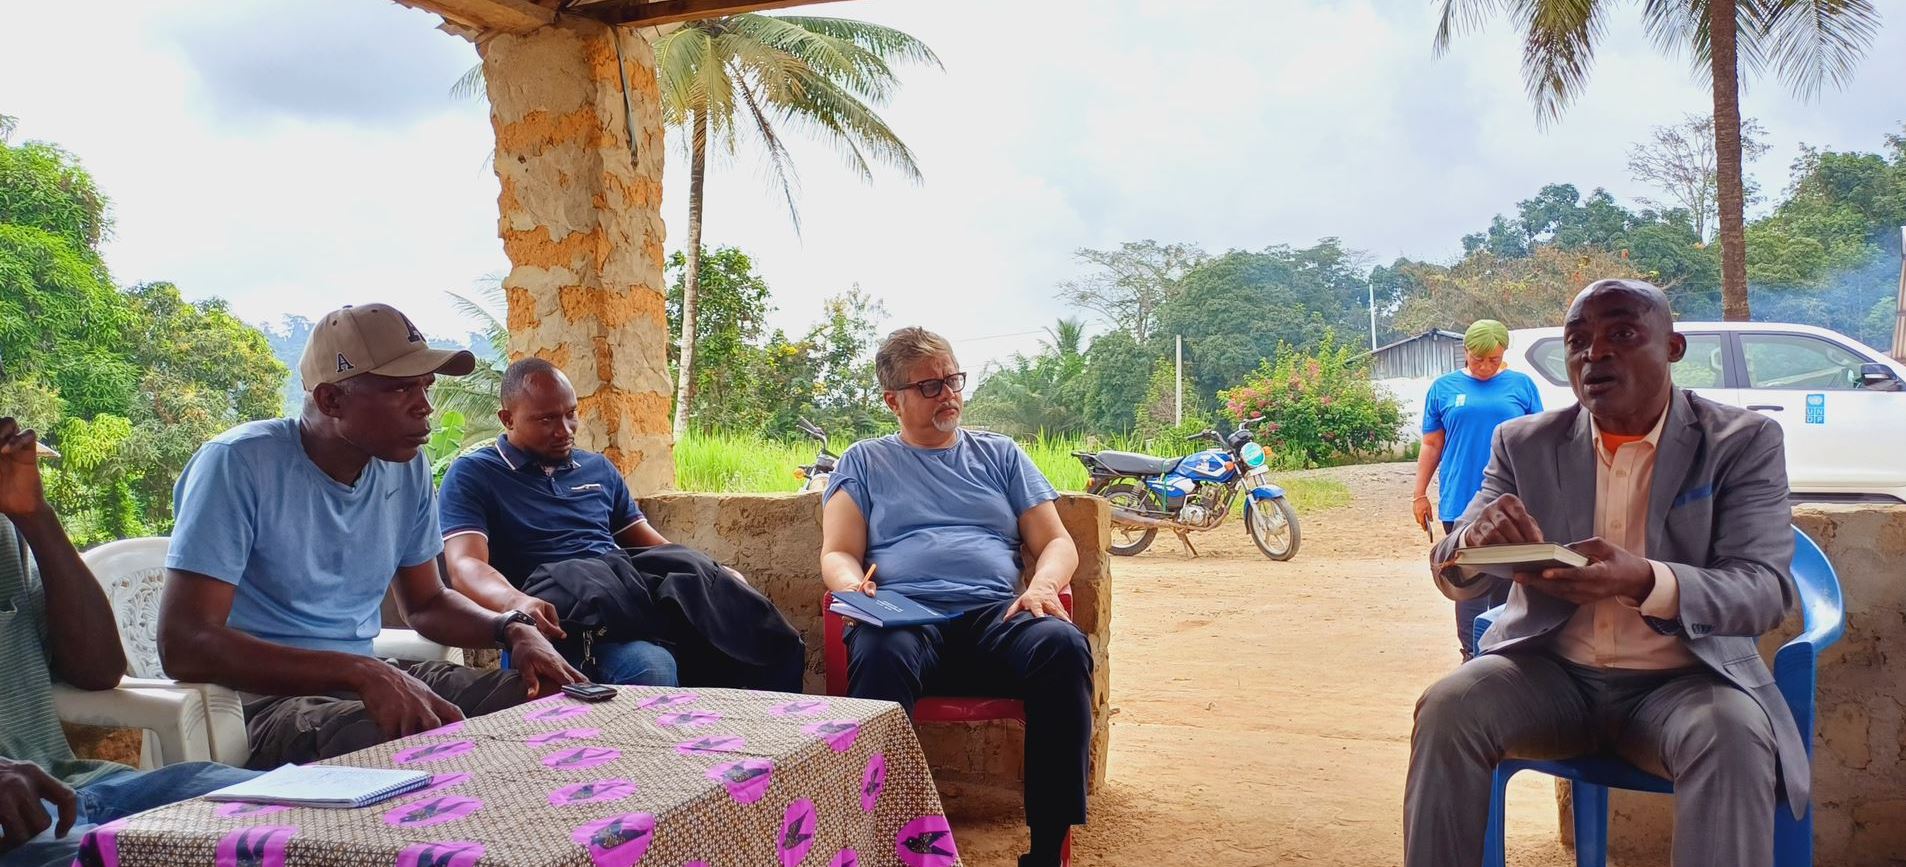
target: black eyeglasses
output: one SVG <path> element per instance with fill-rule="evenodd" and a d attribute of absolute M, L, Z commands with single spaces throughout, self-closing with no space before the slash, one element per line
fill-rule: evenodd
<path fill-rule="evenodd" d="M 962 392 L 967 379 L 967 373 L 960 372 L 948 376 L 942 379 L 927 379 L 903 385 L 893 390 L 899 391 L 909 389 L 915 389 L 925 398 L 931 399 L 940 397 L 947 388 L 955 392 Z"/>

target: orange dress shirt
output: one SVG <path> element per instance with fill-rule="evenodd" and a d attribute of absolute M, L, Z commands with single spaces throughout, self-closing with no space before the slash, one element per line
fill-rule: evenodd
<path fill-rule="evenodd" d="M 1663 563 L 1651 560 L 1655 581 L 1653 589 L 1643 601 L 1618 596 L 1580 607 L 1554 637 L 1554 648 L 1566 659 L 1579 665 L 1617 669 L 1662 670 L 1700 665 L 1678 636 L 1659 634 L 1642 619 L 1642 614 L 1668 620 L 1678 616 L 1679 596 L 1676 575 Z M 1594 533 L 1609 543 L 1645 558 L 1648 511 L 1658 443 L 1667 415 L 1666 409 L 1651 431 L 1643 437 L 1633 438 L 1603 433 L 1590 421 L 1597 457 Z"/>

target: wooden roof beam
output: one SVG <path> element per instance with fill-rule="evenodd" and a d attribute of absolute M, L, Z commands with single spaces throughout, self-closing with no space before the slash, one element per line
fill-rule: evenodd
<path fill-rule="evenodd" d="M 630 3 L 617 6 L 613 11 L 610 23 L 637 26 L 654 26 L 749 12 L 757 12 L 812 4 L 828 0 L 652 0 L 646 3 Z"/>
<path fill-rule="evenodd" d="M 399 4 L 441 16 L 447 24 L 464 31 L 488 32 L 527 33 L 555 21 L 555 11 L 530 0 L 396 0 Z"/>

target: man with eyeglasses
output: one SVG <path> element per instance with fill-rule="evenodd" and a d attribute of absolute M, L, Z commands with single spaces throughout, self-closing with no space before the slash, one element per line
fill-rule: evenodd
<path fill-rule="evenodd" d="M 876 582 L 929 606 L 959 614 L 952 620 L 930 625 L 889 628 L 856 625 L 847 632 L 850 695 L 897 702 L 909 711 L 923 694 L 1005 695 L 1023 699 L 1027 718 L 1025 806 L 1032 844 L 1020 867 L 1056 866 L 1069 826 L 1084 823 L 1091 719 L 1092 662 L 1084 635 L 1071 622 L 1058 596 L 1078 566 L 1078 554 L 1059 517 L 1054 489 L 1013 439 L 960 428 L 965 378 L 945 338 L 911 326 L 889 334 L 875 357 L 886 404 L 899 420 L 899 433 L 855 444 L 842 455 L 825 492 L 821 570 L 825 585 L 835 593 L 874 592 Z M 1022 587 L 1021 547 L 1034 558 L 1030 576 Z"/>

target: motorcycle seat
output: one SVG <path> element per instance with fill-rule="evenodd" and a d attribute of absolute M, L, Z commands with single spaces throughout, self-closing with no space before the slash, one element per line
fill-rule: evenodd
<path fill-rule="evenodd" d="M 1138 453 L 1115 451 L 1101 451 L 1096 456 L 1098 461 L 1107 468 L 1117 473 L 1135 475 L 1163 475 L 1175 470 L 1182 461 L 1182 457 L 1168 458 L 1161 458 Z"/>

